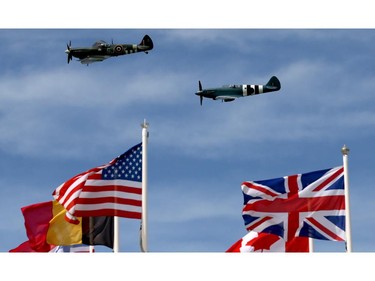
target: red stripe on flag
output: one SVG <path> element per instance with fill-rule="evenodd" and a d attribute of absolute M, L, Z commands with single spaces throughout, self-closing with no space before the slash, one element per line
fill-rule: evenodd
<path fill-rule="evenodd" d="M 257 227 L 267 221 L 273 218 L 271 217 L 267 216 L 263 218 L 257 222 L 251 225 L 251 229 L 250 227 L 248 228 L 247 229 L 247 230 L 251 230 Z"/>
<path fill-rule="evenodd" d="M 78 198 L 76 202 L 77 205 L 80 204 L 88 205 L 91 204 L 110 203 L 116 203 L 126 205 L 138 206 L 141 207 L 142 205 L 142 201 L 140 200 L 128 199 L 116 197 L 101 197 L 99 198 Z"/>
<path fill-rule="evenodd" d="M 244 182 L 243 185 L 247 186 L 249 188 L 260 191 L 265 194 L 269 195 L 273 197 L 280 195 L 278 194 L 273 192 L 268 189 L 265 188 L 258 185 L 256 185 L 250 182 Z"/>
<path fill-rule="evenodd" d="M 99 185 L 95 185 L 89 186 L 91 185 L 87 185 L 83 188 L 82 192 L 86 192 L 87 191 L 91 193 L 102 192 L 110 191 L 109 192 L 115 191 L 118 192 L 131 193 L 140 195 L 142 194 L 142 190 L 140 187 L 136 187 L 120 185 L 103 185 L 97 184 Z M 103 183 L 107 182 L 104 179 Z"/>
<path fill-rule="evenodd" d="M 338 177 L 343 173 L 343 169 L 344 169 L 343 167 L 341 168 L 334 173 L 327 179 L 315 188 L 314 191 L 319 191 L 323 189 L 324 188 Z"/>
<path fill-rule="evenodd" d="M 310 198 L 301 198 L 295 197 L 288 199 L 282 199 L 278 198 L 272 201 L 260 200 L 244 206 L 243 211 L 246 212 L 250 211 L 270 213 L 300 212 L 318 211 L 327 210 L 332 210 L 336 209 L 343 210 L 345 209 L 345 199 L 343 195 L 337 196 L 329 196 Z"/>
<path fill-rule="evenodd" d="M 341 237 L 337 235 L 333 232 L 328 229 L 317 221 L 317 220 L 312 217 L 309 217 L 305 219 L 307 220 L 317 228 L 321 230 L 325 233 L 327 234 L 335 240 L 338 241 L 344 241 Z"/>
<path fill-rule="evenodd" d="M 81 210 L 76 210 L 75 215 L 78 217 L 99 216 L 113 216 L 124 217 L 132 219 L 141 219 L 141 212 L 136 212 L 126 211 L 115 209 L 106 209 L 102 208 L 104 209 L 93 210 L 89 210 L 85 211 Z"/>

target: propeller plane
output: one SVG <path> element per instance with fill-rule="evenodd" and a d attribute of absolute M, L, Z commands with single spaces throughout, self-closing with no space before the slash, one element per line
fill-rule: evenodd
<path fill-rule="evenodd" d="M 67 43 L 67 48 L 65 52 L 68 56 L 67 59 L 68 64 L 72 59 L 73 57 L 77 58 L 83 64 L 88 64 L 102 61 L 111 57 L 115 57 L 123 55 L 131 54 L 139 52 L 143 52 L 147 54 L 149 51 L 153 49 L 153 42 L 150 36 L 145 35 L 142 40 L 139 44 L 113 44 L 115 43 L 109 44 L 102 40 L 95 42 L 92 47 L 85 47 L 71 48 L 71 42 Z"/>
<path fill-rule="evenodd" d="M 272 76 L 268 82 L 264 85 L 227 85 L 217 88 L 211 88 L 203 89 L 202 86 L 201 81 L 199 81 L 199 90 L 195 94 L 200 97 L 200 103 L 202 106 L 203 98 L 209 98 L 215 100 L 221 100 L 225 102 L 233 101 L 238 98 L 243 97 L 255 95 L 263 93 L 278 91 L 282 88 L 279 80 L 276 76 Z"/>

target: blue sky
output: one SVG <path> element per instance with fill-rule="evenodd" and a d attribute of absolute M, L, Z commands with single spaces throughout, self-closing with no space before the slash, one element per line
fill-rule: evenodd
<path fill-rule="evenodd" d="M 265 275 L 279 277 L 278 273 L 293 264 L 295 274 L 288 274 L 289 279 L 300 280 L 305 264 L 319 264 L 319 273 L 309 272 L 308 280 L 325 270 L 325 277 L 358 277 L 358 273 L 369 276 L 372 263 L 374 221 L 373 186 L 374 100 L 373 57 L 375 36 L 372 9 L 366 1 L 346 2 L 305 2 L 301 6 L 292 1 L 268 1 L 244 4 L 240 1 L 207 4 L 201 1 L 175 4 L 164 1 L 121 3 L 113 3 L 113 9 L 107 10 L 99 6 L 87 7 L 85 2 L 70 4 L 55 2 L 51 8 L 41 0 L 29 2 L 14 1 L 3 4 L 0 14 L 2 51 L 0 74 L 0 198 L 0 256 L 5 264 L 3 272 L 27 278 L 41 264 L 54 271 L 56 264 L 71 264 L 70 272 L 86 278 L 89 272 L 80 270 L 86 266 L 112 266 L 112 279 L 121 276 L 161 277 L 165 280 L 176 280 L 176 270 L 185 277 L 243 277 L 244 268 L 250 269 L 252 277 Z M 43 256 L 12 255 L 6 253 L 27 239 L 20 207 L 52 199 L 51 192 L 63 182 L 78 173 L 109 161 L 141 140 L 141 124 L 145 118 L 150 123 L 149 154 L 149 249 L 152 255 L 139 255 L 139 221 L 120 219 L 120 255 L 95 255 L 86 260 L 77 255 L 56 255 L 53 259 Z M 351 218 L 353 251 L 364 255 L 339 255 L 345 251 L 343 243 L 314 241 L 315 255 L 275 255 L 237 256 L 221 254 L 246 233 L 241 215 L 242 205 L 241 183 L 246 180 L 266 179 L 342 165 L 341 147 L 345 144 L 350 148 L 349 163 Z M 70 39 L 74 47 L 90 45 L 97 40 L 138 43 L 146 32 L 152 37 L 156 48 L 147 55 L 139 54 L 112 59 L 86 67 L 75 61 L 67 65 L 64 51 Z M 200 79 L 205 87 L 234 83 L 265 83 L 273 74 L 279 77 L 282 87 L 280 92 L 245 98 L 229 103 L 205 100 L 202 108 L 195 93 Z M 108 271 L 95 271 L 95 277 L 108 277 Z M 23 270 L 14 270 L 21 262 Z M 269 266 L 272 261 L 274 270 L 270 273 Z"/>
<path fill-rule="evenodd" d="M 342 165 L 341 147 L 345 144 L 349 147 L 349 170 L 353 252 L 374 252 L 373 232 L 375 225 L 373 157 L 371 150 L 375 139 L 374 57 L 375 33 L 373 29 L 121 29 L 0 29 L 0 40 L 4 46 L 0 74 L 0 151 L 2 176 L 0 180 L 1 212 L 0 251 L 5 252 L 26 240 L 21 207 L 35 203 L 51 200 L 53 190 L 64 181 L 83 171 L 108 162 L 141 140 L 141 124 L 145 118 L 150 124 L 148 176 L 149 252 L 223 252 L 246 233 L 241 215 L 242 205 L 241 182 L 248 180 L 258 180 L 317 170 Z M 71 40 L 73 46 L 89 46 L 98 39 L 127 43 L 139 43 L 144 34 L 150 35 L 156 47 L 147 55 L 142 53 L 110 59 L 87 67 L 74 60 L 67 65 L 66 44 Z M 282 87 L 279 92 L 244 98 L 228 103 L 204 99 L 202 108 L 195 93 L 200 79 L 204 87 L 219 86 L 232 83 L 264 84 L 273 74 L 280 79 Z M 139 252 L 139 222 L 120 219 L 120 252 Z M 345 252 L 344 243 L 314 240 L 314 250 L 318 252 Z"/>

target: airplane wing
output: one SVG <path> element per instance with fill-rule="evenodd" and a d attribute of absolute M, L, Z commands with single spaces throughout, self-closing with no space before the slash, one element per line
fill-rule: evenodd
<path fill-rule="evenodd" d="M 219 96 L 215 97 L 215 100 L 220 99 L 226 102 L 234 101 L 237 97 L 231 96 Z"/>
<path fill-rule="evenodd" d="M 104 61 L 104 60 L 109 58 L 111 56 L 89 56 L 87 57 L 86 57 L 80 60 L 81 63 L 84 64 L 88 64 L 96 62 Z"/>

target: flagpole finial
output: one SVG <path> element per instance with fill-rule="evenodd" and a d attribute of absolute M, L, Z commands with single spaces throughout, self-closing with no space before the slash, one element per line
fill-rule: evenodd
<path fill-rule="evenodd" d="M 341 150 L 341 151 L 343 155 L 348 155 L 349 151 L 350 151 L 348 147 L 347 149 L 347 145 L 346 147 L 345 143 Z"/>
<path fill-rule="evenodd" d="M 149 125 L 150 124 L 146 122 L 146 119 L 144 119 L 144 121 L 141 125 L 141 127 L 147 129 Z"/>

